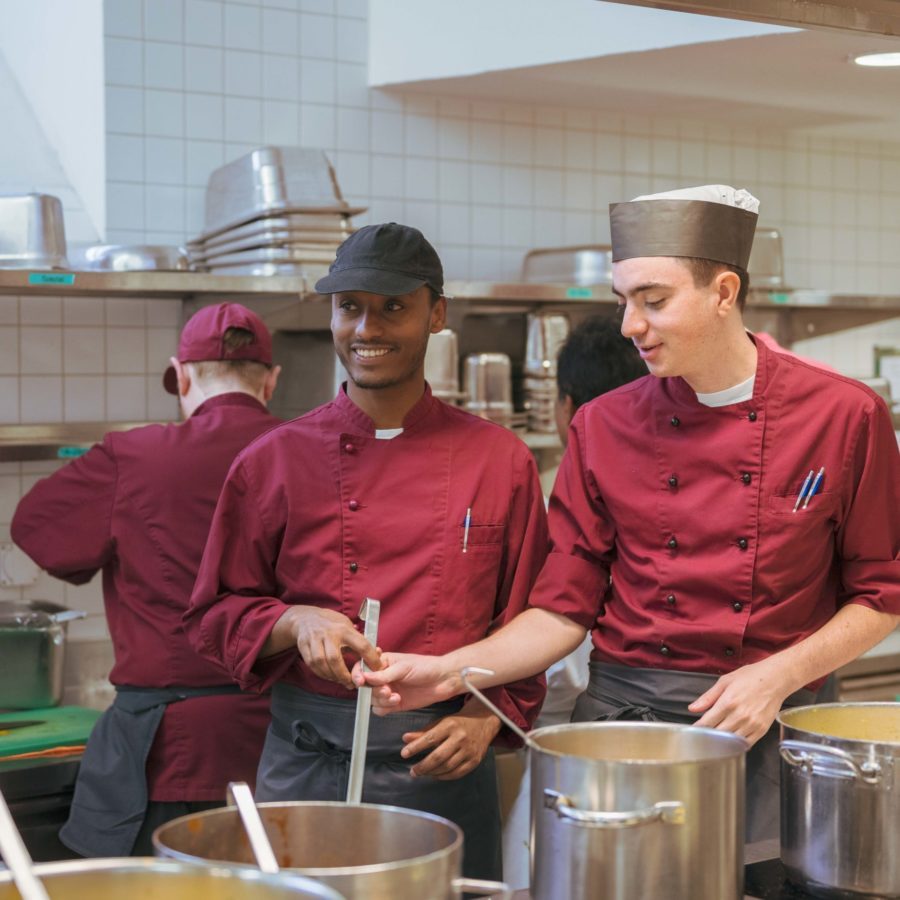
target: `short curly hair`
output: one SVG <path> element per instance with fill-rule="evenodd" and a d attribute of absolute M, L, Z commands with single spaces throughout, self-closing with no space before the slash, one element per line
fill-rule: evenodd
<path fill-rule="evenodd" d="M 622 336 L 620 330 L 620 323 L 616 318 L 600 315 L 594 315 L 584 320 L 569 335 L 559 351 L 557 361 L 557 382 L 560 401 L 570 396 L 576 409 L 593 398 L 648 374 L 647 369 L 632 342 Z"/>

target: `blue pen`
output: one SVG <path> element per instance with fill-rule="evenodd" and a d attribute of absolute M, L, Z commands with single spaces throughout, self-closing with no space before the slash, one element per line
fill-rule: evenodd
<path fill-rule="evenodd" d="M 468 507 L 466 513 L 464 524 L 464 534 L 462 550 L 463 554 L 467 552 L 467 544 L 469 531 L 471 520 L 471 507 Z"/>
<path fill-rule="evenodd" d="M 797 498 L 792 512 L 796 512 L 799 506 L 814 475 L 814 470 L 810 470 L 809 473 L 803 483 Z"/>
<path fill-rule="evenodd" d="M 811 488 L 805 499 L 803 506 L 804 510 L 807 507 L 811 499 L 819 489 L 825 470 L 823 465 L 820 469 L 816 476 Z"/>

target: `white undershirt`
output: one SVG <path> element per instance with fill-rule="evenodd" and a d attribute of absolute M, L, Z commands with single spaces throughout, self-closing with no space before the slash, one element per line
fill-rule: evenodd
<path fill-rule="evenodd" d="M 390 440 L 403 433 L 403 427 L 398 428 L 384 429 L 375 429 L 375 438 L 383 440 Z"/>
<path fill-rule="evenodd" d="M 711 393 L 696 393 L 697 398 L 700 403 L 708 407 L 722 407 L 746 401 L 752 399 L 755 380 L 755 374 L 747 380 L 724 390 Z"/>

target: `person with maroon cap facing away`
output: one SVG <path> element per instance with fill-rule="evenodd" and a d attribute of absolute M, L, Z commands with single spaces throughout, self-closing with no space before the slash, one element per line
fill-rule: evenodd
<path fill-rule="evenodd" d="M 380 657 L 358 631 L 360 606 L 367 597 L 380 600 L 379 646 L 438 653 L 483 637 L 522 609 L 547 550 L 545 512 L 534 459 L 512 432 L 434 399 L 424 377 L 424 359 L 429 335 L 443 329 L 446 312 L 441 263 L 434 249 L 418 230 L 393 223 L 363 227 L 342 244 L 328 274 L 315 289 L 331 297 L 333 342 L 349 377 L 334 401 L 271 431 L 238 457 L 224 485 L 185 625 L 197 651 L 225 665 L 245 689 L 272 689 L 272 721 L 258 771 L 257 800 L 345 800 L 356 702 L 344 649 L 378 667 Z M 456 822 L 465 832 L 463 871 L 468 878 L 500 877 L 500 826 L 492 743 L 511 738 L 478 702 L 459 699 L 371 723 L 361 799 L 431 812 Z M 495 690 L 492 698 L 523 728 L 531 726 L 544 695 L 543 677 L 537 676 Z"/>
<path fill-rule="evenodd" d="M 12 523 L 12 539 L 48 573 L 74 584 L 85 583 L 102 570 L 105 608 L 115 659 L 110 675 L 117 697 L 92 731 L 79 772 L 70 817 L 60 832 L 61 842 L 80 856 L 152 855 L 151 833 L 159 824 L 192 811 L 222 805 L 229 780 L 253 781 L 268 719 L 268 698 L 240 692 L 222 667 L 193 653 L 180 621 L 190 596 L 220 489 L 233 459 L 242 448 L 280 421 L 266 410 L 281 369 L 272 364 L 272 338 L 260 318 L 240 304 L 225 303 L 200 309 L 184 327 L 177 352 L 164 376 L 164 387 L 177 397 L 185 421 L 108 434 L 84 455 L 36 484 L 20 502 Z"/>

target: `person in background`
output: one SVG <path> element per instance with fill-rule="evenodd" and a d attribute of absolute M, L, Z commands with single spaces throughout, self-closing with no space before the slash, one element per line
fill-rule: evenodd
<path fill-rule="evenodd" d="M 242 448 L 280 421 L 266 411 L 281 369 L 273 365 L 271 335 L 257 315 L 239 304 L 225 303 L 200 309 L 187 323 L 164 379 L 165 389 L 177 396 L 185 421 L 110 433 L 87 453 L 36 484 L 19 503 L 12 524 L 12 538 L 41 568 L 73 584 L 83 584 L 102 570 L 105 611 L 116 661 L 109 677 L 116 689 L 115 700 L 93 729 L 79 770 L 70 817 L 59 834 L 63 844 L 82 856 L 152 855 L 151 835 L 156 826 L 186 813 L 222 805 L 229 780 L 253 781 L 268 722 L 268 698 L 240 692 L 220 665 L 201 658 L 189 646 L 180 622 L 190 596 L 219 492 L 233 459 Z"/>
<path fill-rule="evenodd" d="M 583 320 L 568 336 L 557 354 L 557 370 L 556 426 L 563 447 L 567 446 L 569 425 L 578 409 L 592 399 L 646 375 L 647 369 L 633 344 L 621 336 L 618 319 L 610 316 L 594 315 Z M 534 728 L 569 723 L 577 699 L 587 686 L 591 641 L 587 634 L 579 647 L 562 659 L 553 663 L 546 672 L 547 694 Z M 514 890 L 529 887 L 529 848 L 530 772 L 526 767 L 514 802 L 504 827 L 503 844 L 504 881 Z"/>
<path fill-rule="evenodd" d="M 527 448 L 511 431 L 435 399 L 424 378 L 424 360 L 429 335 L 443 329 L 446 313 L 442 267 L 436 251 L 418 230 L 393 223 L 363 227 L 342 244 L 328 273 L 315 288 L 331 298 L 334 348 L 350 377 L 333 401 L 275 429 L 239 455 L 224 485 L 185 624 L 197 652 L 225 666 L 244 690 L 272 690 L 272 720 L 258 772 L 256 800 L 345 800 L 357 700 L 343 649 L 377 667 L 380 657 L 356 628 L 365 597 L 381 601 L 378 645 L 439 654 L 483 637 L 521 612 L 547 551 L 546 517 L 535 462 Z M 370 729 L 362 800 L 432 812 L 456 822 L 465 832 L 463 871 L 469 877 L 496 879 L 501 873 L 499 811 L 492 742 L 511 740 L 497 718 L 476 701 L 453 700 L 409 713 L 399 720 L 375 719 Z M 544 678 L 535 676 L 494 691 L 493 698 L 516 723 L 530 728 L 544 695 Z"/>
<path fill-rule="evenodd" d="M 379 687 L 374 701 L 387 710 L 453 695 L 462 688 L 457 672 L 465 665 L 486 665 L 497 673 L 480 684 L 497 684 L 542 669 L 571 650 L 592 630 L 591 682 L 575 708 L 575 721 L 615 716 L 689 723 L 726 730 L 747 739 L 747 840 L 756 842 L 779 834 L 779 764 L 776 716 L 783 706 L 812 704 L 825 677 L 888 636 L 900 619 L 900 458 L 889 412 L 881 399 L 861 383 L 770 349 L 744 329 L 742 310 L 749 284 L 746 270 L 759 204 L 748 192 L 715 184 L 612 204 L 613 287 L 622 313 L 622 333 L 635 344 L 652 374 L 586 404 L 575 414 L 550 506 L 551 551 L 523 615 L 485 641 L 439 658 L 396 655 L 385 645 L 383 670 L 354 676 Z"/>

